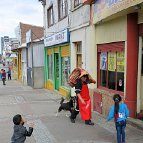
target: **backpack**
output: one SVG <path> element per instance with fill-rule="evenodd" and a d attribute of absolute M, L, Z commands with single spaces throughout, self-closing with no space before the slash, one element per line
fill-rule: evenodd
<path fill-rule="evenodd" d="M 79 67 L 77 68 L 76 68 L 73 70 L 69 76 L 69 80 L 68 83 L 72 88 L 75 87 L 76 83 L 77 83 L 77 79 L 81 78 L 83 75 L 88 75 L 88 82 L 90 83 L 94 83 L 95 85 L 96 82 L 87 71 Z"/>

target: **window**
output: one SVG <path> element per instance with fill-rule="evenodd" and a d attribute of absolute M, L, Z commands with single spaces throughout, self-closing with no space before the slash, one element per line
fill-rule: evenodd
<path fill-rule="evenodd" d="M 47 17 L 48 23 L 48 27 L 52 26 L 54 24 L 53 11 L 53 6 L 51 6 L 47 11 Z"/>
<path fill-rule="evenodd" d="M 102 50 L 104 51 L 98 52 L 98 65 L 99 63 L 98 70 L 99 74 L 98 81 L 99 86 L 101 86 L 110 89 L 122 92 L 124 92 L 124 51 L 120 50 L 119 51 L 111 50 L 104 50 L 106 49 Z"/>
<path fill-rule="evenodd" d="M 70 86 L 68 84 L 68 80 L 70 72 L 70 58 L 68 57 L 62 57 L 62 85 L 64 86 L 68 86 L 66 87 Z"/>
<path fill-rule="evenodd" d="M 74 0 L 74 7 L 76 7 L 80 5 L 80 0 Z"/>
<path fill-rule="evenodd" d="M 67 0 L 58 0 L 58 4 L 59 10 L 58 8 L 59 12 L 59 20 L 60 20 L 66 17 L 67 15 Z"/>
<path fill-rule="evenodd" d="M 77 59 L 76 63 L 77 65 L 75 66 L 80 67 L 82 67 L 82 51 L 81 42 L 80 42 L 76 44 L 77 49 L 76 54 L 76 61 Z"/>
<path fill-rule="evenodd" d="M 53 80 L 53 58 L 52 54 L 50 55 L 48 55 L 48 78 L 52 80 Z"/>

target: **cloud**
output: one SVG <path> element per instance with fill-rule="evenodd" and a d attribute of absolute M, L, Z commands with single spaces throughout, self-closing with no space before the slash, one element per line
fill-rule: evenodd
<path fill-rule="evenodd" d="M 15 36 L 14 32 L 16 27 L 18 26 L 19 22 L 21 22 L 25 23 L 39 26 L 43 26 L 43 9 L 41 3 L 38 2 L 38 0 L 6 0 L 4 1 L 0 1 L 0 28 L 0 37 L 2 37 L 6 35 L 11 37 L 15 37 Z"/>

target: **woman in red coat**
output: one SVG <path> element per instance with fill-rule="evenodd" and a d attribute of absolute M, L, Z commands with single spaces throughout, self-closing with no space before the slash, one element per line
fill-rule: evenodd
<path fill-rule="evenodd" d="M 81 77 L 77 80 L 77 84 L 75 86 L 75 92 L 78 98 L 79 111 L 81 116 L 81 119 L 85 121 L 85 124 L 90 125 L 94 125 L 94 124 L 91 120 L 91 101 L 89 93 L 88 84 L 87 86 L 88 82 L 87 84 L 88 79 L 88 75 L 84 74 L 85 75 L 81 75 Z M 74 123 L 75 123 L 75 119 L 77 114 L 78 114 L 78 110 L 75 110 L 71 115 L 71 122 Z"/>

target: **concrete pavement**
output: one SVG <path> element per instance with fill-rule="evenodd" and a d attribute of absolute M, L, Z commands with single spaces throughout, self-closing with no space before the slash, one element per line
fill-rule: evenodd
<path fill-rule="evenodd" d="M 106 121 L 103 117 L 98 114 L 94 112 L 93 115 L 93 121 L 95 122 L 95 126 L 89 126 L 85 125 L 83 121 L 82 122 L 79 115 L 77 118 L 75 124 L 71 123 L 69 119 L 66 115 L 70 113 L 62 111 L 57 117 L 56 115 L 60 100 L 61 96 L 56 92 L 49 91 L 45 89 L 33 89 L 27 86 L 23 86 L 20 82 L 14 80 L 10 81 L 6 81 L 6 86 L 3 86 L 1 81 L 0 84 L 0 143 L 9 143 L 13 132 L 13 128 L 12 117 L 16 114 L 22 114 L 26 118 L 28 122 L 34 122 L 35 124 L 33 135 L 26 140 L 27 143 L 116 143 L 116 131 L 113 122 L 106 123 Z M 128 124 L 126 130 L 127 139 L 126 143 L 142 143 L 143 141 L 142 131 Z"/>

